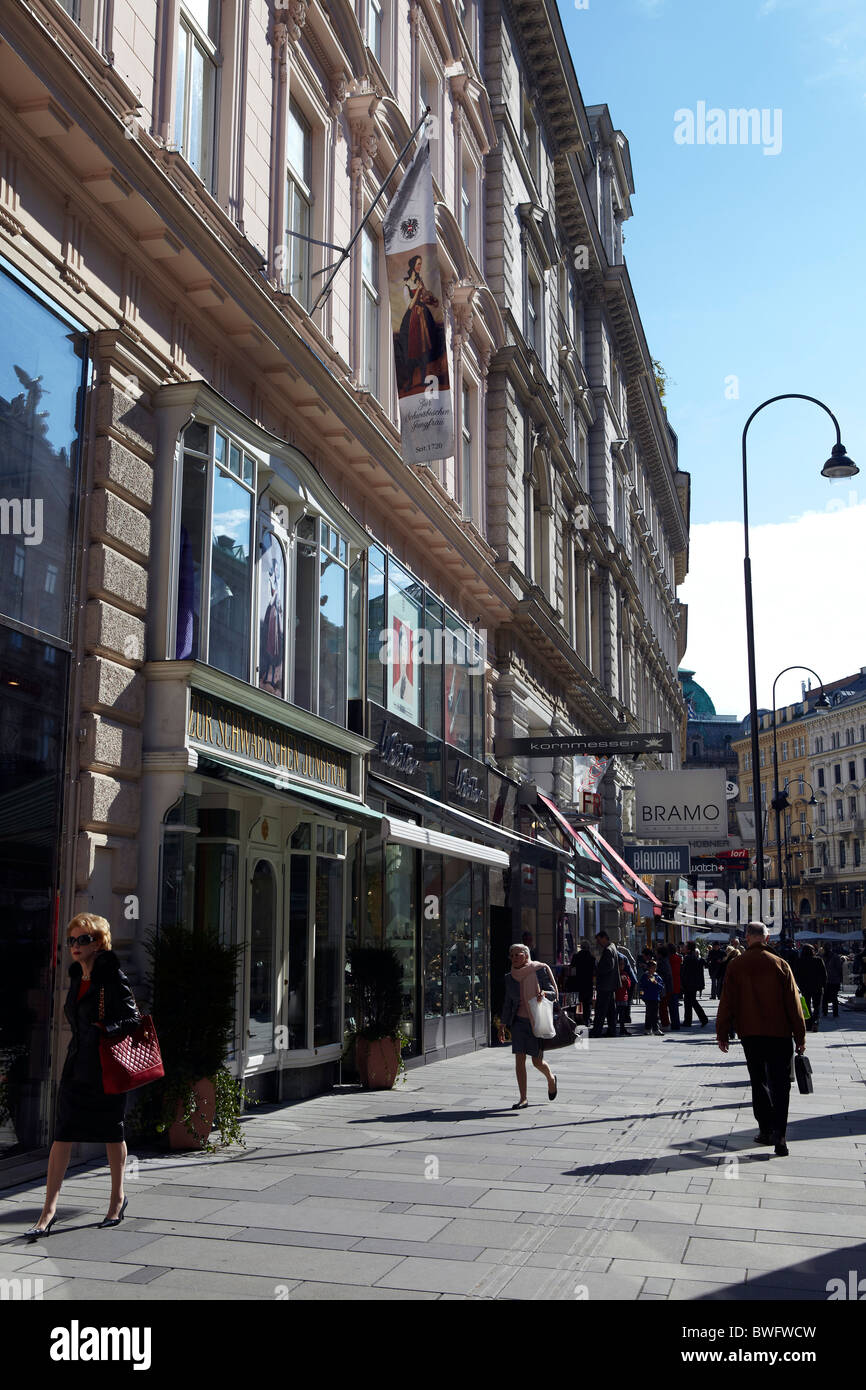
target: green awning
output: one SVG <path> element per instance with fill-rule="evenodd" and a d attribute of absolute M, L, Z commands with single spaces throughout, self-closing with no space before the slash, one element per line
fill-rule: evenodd
<path fill-rule="evenodd" d="M 337 793 L 295 782 L 290 779 L 210 757 L 199 756 L 198 771 L 205 776 L 215 776 L 222 780 L 233 780 L 242 784 L 248 780 L 265 784 L 272 791 L 302 801 L 311 803 L 313 809 L 319 810 L 324 806 L 341 817 L 367 827 L 380 824 L 384 816 L 360 802 L 352 800 Z"/>

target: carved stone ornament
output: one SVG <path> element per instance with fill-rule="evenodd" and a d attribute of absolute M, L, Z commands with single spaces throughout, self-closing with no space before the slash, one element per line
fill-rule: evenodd
<path fill-rule="evenodd" d="M 476 292 L 476 286 L 472 280 L 460 280 L 453 284 L 451 295 L 451 304 L 454 321 L 455 333 L 459 335 L 462 340 L 466 340 L 470 336 L 474 320 L 474 299 Z"/>
<path fill-rule="evenodd" d="M 282 54 L 289 41 L 296 43 L 299 39 L 306 20 L 308 8 L 308 0 L 274 0 L 274 15 L 272 31 L 272 43 L 278 54 Z"/>
<path fill-rule="evenodd" d="M 330 109 L 333 116 L 338 119 L 349 92 L 349 80 L 344 72 L 339 72 L 332 75 L 330 86 Z"/>

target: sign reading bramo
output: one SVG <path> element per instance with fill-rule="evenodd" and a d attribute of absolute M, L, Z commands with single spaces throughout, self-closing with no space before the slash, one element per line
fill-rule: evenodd
<path fill-rule="evenodd" d="M 290 729 L 259 717 L 245 710 L 209 698 L 191 689 L 187 735 L 199 747 L 218 750 L 225 755 L 235 755 L 255 764 L 263 770 L 283 773 L 326 788 L 347 790 L 349 782 L 349 755 L 296 734 Z"/>
<path fill-rule="evenodd" d="M 644 771 L 635 774 L 636 823 L 640 833 L 656 839 L 684 840 L 690 843 L 727 835 L 727 805 L 724 771 L 689 770 L 674 772 Z"/>

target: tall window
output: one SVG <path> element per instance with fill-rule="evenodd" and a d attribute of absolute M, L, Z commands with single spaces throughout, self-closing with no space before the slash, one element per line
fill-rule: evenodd
<path fill-rule="evenodd" d="M 379 353 L 380 319 L 379 265 L 378 242 L 366 227 L 362 236 L 361 259 L 362 287 L 361 362 L 360 384 L 377 396 L 379 389 Z"/>
<path fill-rule="evenodd" d="M 382 55 L 383 9 L 381 0 L 367 0 L 366 25 L 366 38 L 367 44 L 377 60 L 381 62 Z"/>
<path fill-rule="evenodd" d="M 312 137 L 310 127 L 296 103 L 290 100 L 288 123 L 287 157 L 286 246 L 284 289 L 308 307 L 310 300 L 310 243 L 302 238 L 311 236 L 311 187 Z"/>
<path fill-rule="evenodd" d="M 464 517 L 471 518 L 474 512 L 473 501 L 472 419 L 472 400 L 470 387 L 464 383 L 462 387 L 461 400 L 461 491 L 462 509 Z"/>
<path fill-rule="evenodd" d="M 471 168 L 464 165 L 462 170 L 460 220 L 461 230 L 465 244 L 471 249 L 473 227 L 472 222 L 472 213 L 473 201 L 472 197 L 474 177 Z"/>
<path fill-rule="evenodd" d="M 540 275 L 532 262 L 528 259 L 527 266 L 526 322 L 526 337 L 529 345 L 541 357 L 541 343 L 542 333 L 541 328 L 542 296 Z"/>
<path fill-rule="evenodd" d="M 180 9 L 177 62 L 175 128 L 175 138 L 181 152 L 206 185 L 211 187 L 214 159 L 215 105 L 218 61 L 219 0 L 183 0 Z"/>

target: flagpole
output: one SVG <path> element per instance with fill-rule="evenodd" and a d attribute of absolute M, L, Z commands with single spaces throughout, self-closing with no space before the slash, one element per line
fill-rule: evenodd
<path fill-rule="evenodd" d="M 431 108 L 427 106 L 421 119 L 398 156 L 393 166 L 382 183 L 376 196 L 335 266 L 328 280 L 321 290 L 309 312 L 312 317 L 321 302 L 328 293 L 335 277 L 349 256 L 354 245 L 361 234 L 375 208 L 382 197 L 387 186 L 430 114 Z"/>

